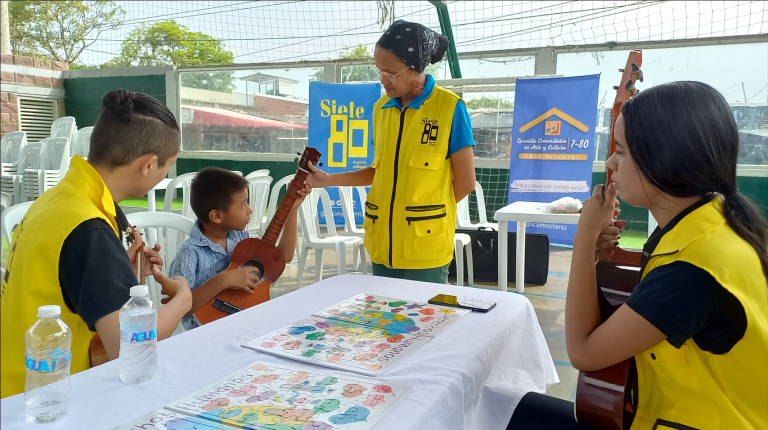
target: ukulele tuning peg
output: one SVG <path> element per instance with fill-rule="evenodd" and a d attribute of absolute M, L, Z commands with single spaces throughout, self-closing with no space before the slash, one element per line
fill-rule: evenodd
<path fill-rule="evenodd" d="M 319 162 L 319 167 L 322 167 L 323 165 L 322 161 L 320 164 Z"/>
<path fill-rule="evenodd" d="M 624 69 L 618 69 L 619 72 L 622 73 L 624 72 Z"/>
<path fill-rule="evenodd" d="M 300 155 L 301 155 L 301 152 L 298 152 L 295 154 Z"/>
<path fill-rule="evenodd" d="M 620 88 L 617 86 L 613 86 L 614 91 L 615 90 L 618 90 Z"/>
<path fill-rule="evenodd" d="M 298 162 L 298 158 L 296 158 L 295 157 L 294 162 Z"/>

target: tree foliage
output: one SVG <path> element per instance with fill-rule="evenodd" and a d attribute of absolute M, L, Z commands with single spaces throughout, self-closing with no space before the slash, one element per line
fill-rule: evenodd
<path fill-rule="evenodd" d="M 482 96 L 482 97 L 469 100 L 466 103 L 468 108 L 472 109 L 483 108 L 496 108 L 494 109 L 503 108 L 513 108 L 513 103 L 509 101 L 499 98 L 495 98 Z"/>
<path fill-rule="evenodd" d="M 186 27 L 172 20 L 140 26 L 132 31 L 122 45 L 121 55 L 106 63 L 103 67 L 157 66 L 162 65 L 187 66 L 220 65 L 233 64 L 234 56 L 231 51 L 226 50 L 222 41 L 205 33 L 191 31 Z M 190 72 L 181 74 L 181 85 L 185 87 L 207 89 L 220 92 L 231 92 L 233 88 L 233 74 L 229 72 Z"/>
<path fill-rule="evenodd" d="M 353 66 L 342 66 L 341 79 L 341 83 L 352 82 L 375 82 L 380 80 L 378 73 L 369 65 L 355 65 Z M 341 51 L 338 59 L 372 59 L 373 55 L 369 50 L 367 46 L 359 45 L 354 48 L 347 48 Z M 427 67 L 425 73 L 430 74 L 438 78 L 444 63 L 437 63 Z M 322 69 L 314 74 L 315 79 L 320 82 L 324 81 L 324 70 Z"/>
<path fill-rule="evenodd" d="M 8 5 L 12 54 L 43 57 L 75 64 L 86 49 L 95 43 L 103 32 L 120 26 L 125 12 L 112 0 L 99 0 L 97 1 L 11 1 Z"/>

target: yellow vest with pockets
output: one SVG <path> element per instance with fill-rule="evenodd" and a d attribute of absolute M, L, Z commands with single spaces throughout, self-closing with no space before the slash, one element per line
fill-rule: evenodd
<path fill-rule="evenodd" d="M 726 354 L 715 354 L 701 350 L 691 338 L 678 350 L 665 341 L 635 356 L 638 371 L 639 397 L 637 413 L 632 426 L 632 430 L 669 429 L 721 429 L 725 430 L 748 429 L 768 430 L 768 286 L 757 255 L 753 248 L 728 226 L 722 213 L 724 204 L 717 196 L 713 201 L 695 210 L 682 219 L 672 230 L 664 235 L 647 264 L 642 278 L 657 267 L 677 261 L 684 261 L 705 270 L 738 299 L 746 312 L 747 328 L 743 338 Z"/>
<path fill-rule="evenodd" d="M 436 86 L 433 91 L 418 109 L 407 107 L 400 110 L 395 107 L 381 109 L 390 99 L 384 95 L 374 106 L 373 114 L 375 155 L 371 167 L 375 169 L 375 174 L 365 207 L 365 246 L 373 262 L 397 269 L 426 269 L 444 266 L 452 261 L 456 216 L 456 204 L 453 188 L 453 171 L 450 160 L 446 158 L 456 103 L 464 103 L 456 94 Z"/>
<path fill-rule="evenodd" d="M 65 304 L 59 280 L 58 268 L 61 249 L 67 236 L 79 225 L 86 220 L 99 218 L 111 225 L 117 236 L 121 236 L 117 226 L 114 201 L 109 190 L 96 170 L 77 154 L 72 160 L 70 169 L 61 182 L 38 198 L 30 208 L 15 231 L 8 258 L 7 271 L 3 279 L 0 294 L 0 329 L 2 344 L 0 351 L 0 397 L 5 397 L 23 392 L 25 381 L 25 333 L 37 320 L 37 308 L 43 305 L 59 305 L 62 311 L 61 318 L 72 330 L 71 361 L 71 374 L 89 369 L 89 344 L 94 335 L 80 316 L 72 312 Z"/>

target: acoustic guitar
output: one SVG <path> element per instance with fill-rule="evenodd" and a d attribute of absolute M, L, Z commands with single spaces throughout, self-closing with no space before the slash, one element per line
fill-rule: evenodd
<path fill-rule="evenodd" d="M 625 430 L 629 428 L 637 408 L 637 395 L 636 370 L 633 357 L 606 368 L 589 372 L 579 372 L 575 401 L 575 415 L 579 423 L 606 430 Z M 624 304 L 634 289 L 639 278 L 642 252 L 625 250 L 618 247 L 614 247 L 597 252 L 596 267 L 597 290 L 602 321 L 607 320 L 615 310 Z M 611 118 L 609 144 L 609 157 L 615 152 L 614 127 L 623 103 L 638 92 L 635 86 L 636 81 L 644 81 L 640 67 L 642 63 L 642 54 L 639 49 L 630 52 L 625 68 L 619 70 L 622 74 L 620 85 L 616 87 L 617 93 L 611 112 Z M 611 169 L 606 169 L 606 185 L 610 184 L 612 173 Z"/>
<path fill-rule="evenodd" d="M 195 316 L 201 324 L 205 324 L 267 301 L 270 299 L 270 288 L 283 272 L 286 264 L 285 256 L 276 246 L 278 239 L 301 189 L 309 173 L 309 162 L 317 165 L 321 155 L 315 148 L 306 148 L 299 160 L 299 167 L 271 221 L 262 239 L 250 238 L 240 241 L 233 251 L 230 265 L 227 270 L 233 270 L 239 267 L 252 267 L 257 268 L 261 276 L 251 294 L 245 291 L 237 289 L 225 289 L 196 312 Z M 253 214 L 254 217 L 262 214 Z"/>

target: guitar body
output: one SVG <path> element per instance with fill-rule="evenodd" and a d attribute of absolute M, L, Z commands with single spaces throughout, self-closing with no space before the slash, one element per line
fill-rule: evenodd
<path fill-rule="evenodd" d="M 270 290 L 272 285 L 282 274 L 286 266 L 284 254 L 276 247 L 256 238 L 248 238 L 239 242 L 232 254 L 232 260 L 228 270 L 232 270 L 245 266 L 255 267 L 259 269 L 261 277 L 251 294 L 245 291 L 237 289 L 226 289 L 213 298 L 195 313 L 195 317 L 199 320 L 201 324 L 206 324 L 229 315 L 230 314 L 212 305 L 218 299 L 240 309 L 245 309 L 270 300 Z"/>
<path fill-rule="evenodd" d="M 632 391 L 635 368 L 632 359 L 628 359 L 609 367 L 591 372 L 579 372 L 575 400 L 576 418 L 579 423 L 588 424 L 600 429 L 621 430 L 628 428 L 637 403 Z M 598 296 L 602 321 L 606 320 L 626 301 L 636 285 L 640 268 L 640 258 L 643 252 L 623 250 L 619 247 L 607 251 L 616 259 L 597 260 L 596 265 Z"/>
<path fill-rule="evenodd" d="M 606 430 L 628 430 L 637 408 L 637 397 L 636 370 L 633 357 L 606 368 L 589 372 L 579 372 L 575 400 L 575 415 L 579 423 Z M 629 251 L 615 247 L 598 252 L 595 267 L 598 298 L 602 321 L 606 321 L 620 306 L 624 304 L 636 286 L 640 274 L 642 251 Z M 623 73 L 620 85 L 616 87 L 617 93 L 611 112 L 611 122 L 609 144 L 609 157 L 617 149 L 614 137 L 614 127 L 623 103 L 638 92 L 634 85 L 636 80 L 643 81 L 641 51 L 635 50 L 630 53 L 625 68 L 618 70 Z M 611 184 L 612 171 L 607 168 L 605 185 Z"/>

